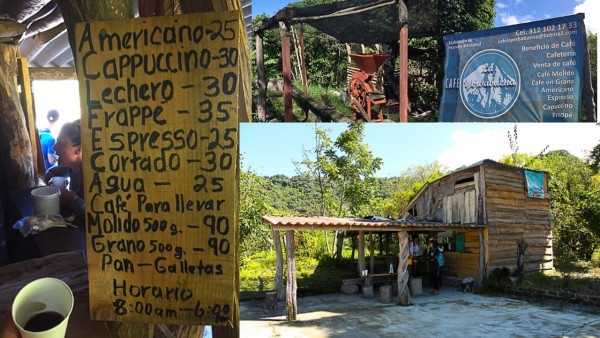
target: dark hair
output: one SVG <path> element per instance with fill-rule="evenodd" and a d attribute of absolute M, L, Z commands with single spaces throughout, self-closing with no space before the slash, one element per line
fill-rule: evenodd
<path fill-rule="evenodd" d="M 59 113 L 57 110 L 53 109 L 49 111 L 48 110 L 47 117 L 48 121 L 51 122 L 55 122 L 57 121 L 59 117 Z"/>
<path fill-rule="evenodd" d="M 79 119 L 72 122 L 68 122 L 63 125 L 61 131 L 66 136 L 71 140 L 73 146 L 75 147 L 81 145 L 81 132 L 80 121 Z"/>

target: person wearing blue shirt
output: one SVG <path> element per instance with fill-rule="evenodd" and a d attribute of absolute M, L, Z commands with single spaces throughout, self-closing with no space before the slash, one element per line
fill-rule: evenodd
<path fill-rule="evenodd" d="M 57 162 L 57 156 L 53 148 L 56 142 L 56 140 L 51 133 L 51 127 L 55 124 L 59 117 L 59 112 L 53 109 L 47 113 L 48 127 L 40 130 L 40 143 L 44 161 L 46 171 L 47 170 L 54 166 Z"/>

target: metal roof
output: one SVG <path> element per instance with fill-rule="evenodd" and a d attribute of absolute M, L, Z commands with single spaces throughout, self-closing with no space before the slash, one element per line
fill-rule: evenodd
<path fill-rule="evenodd" d="M 8 1 L 0 0 L 0 18 L 13 19 L 26 25 L 27 29 L 20 42 L 21 56 L 27 58 L 29 67 L 74 67 L 73 55 L 69 46 L 68 36 L 62 15 L 58 7 L 53 1 L 45 0 L 41 0 L 27 7 L 24 4 L 20 9 L 16 10 L 14 5 Z M 252 0 L 241 0 L 247 33 L 250 41 L 252 30 Z"/>
<path fill-rule="evenodd" d="M 367 219 L 351 218 L 338 218 L 314 216 L 272 216 L 266 215 L 262 217 L 263 222 L 269 224 L 273 230 L 321 230 L 378 231 L 378 232 L 407 230 L 411 231 L 418 230 L 440 230 L 463 229 L 476 229 L 483 228 L 483 225 L 471 224 L 452 224 L 436 222 L 420 222 L 388 219 L 382 218 Z"/>

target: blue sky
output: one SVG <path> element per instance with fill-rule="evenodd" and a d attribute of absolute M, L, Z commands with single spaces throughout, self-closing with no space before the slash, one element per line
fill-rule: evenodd
<path fill-rule="evenodd" d="M 581 12 L 586 13 L 586 28 L 592 32 L 597 33 L 600 27 L 600 0 L 496 0 L 496 16 L 495 25 L 496 27 L 532 21 L 541 20 L 552 17 L 559 17 Z M 272 15 L 285 6 L 290 1 L 257 0 L 253 0 L 253 15 L 262 14 Z"/>
<path fill-rule="evenodd" d="M 377 176 L 382 177 L 398 176 L 404 169 L 438 160 L 450 170 L 485 159 L 497 160 L 502 156 L 510 153 L 507 132 L 512 130 L 515 124 L 501 123 L 441 123 L 379 124 L 366 124 L 365 140 L 374 154 L 382 158 L 384 163 Z M 296 174 L 293 161 L 301 161 L 303 149 L 311 149 L 314 145 L 314 124 L 254 123 L 240 125 L 240 151 L 243 157 L 242 163 L 245 170 L 251 169 L 258 174 L 268 176 L 278 174 L 292 176 Z M 537 154 L 546 146 L 551 150 L 565 149 L 582 158 L 600 141 L 600 125 L 578 123 L 564 124 L 520 123 L 518 127 L 518 139 L 521 152 Z M 319 127 L 332 129 L 331 137 L 334 139 L 348 126 L 343 123 L 319 124 Z"/>

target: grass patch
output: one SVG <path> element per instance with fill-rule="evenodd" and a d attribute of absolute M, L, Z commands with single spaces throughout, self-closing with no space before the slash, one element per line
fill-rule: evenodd
<path fill-rule="evenodd" d="M 337 292 L 344 278 L 355 277 L 357 273 L 351 269 L 351 262 L 349 258 L 344 258 L 339 261 L 327 255 L 323 255 L 317 258 L 297 255 L 295 260 L 296 264 L 297 283 L 299 288 L 318 288 L 325 289 L 331 285 Z M 245 255 L 240 258 L 240 291 L 266 291 L 275 289 L 274 280 L 276 269 L 276 259 L 275 250 L 270 251 L 264 251 L 249 255 Z M 284 284 L 286 275 L 285 266 L 284 261 Z"/>

